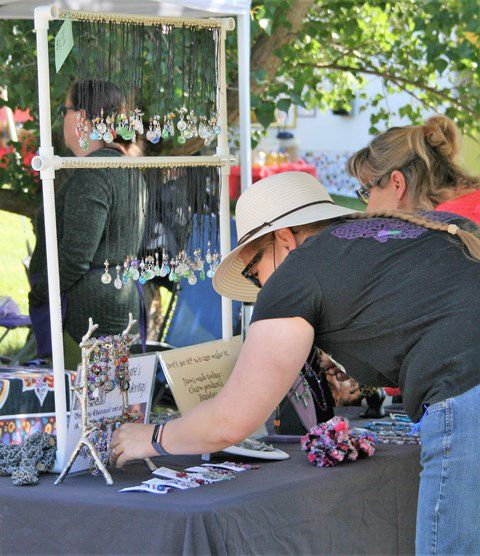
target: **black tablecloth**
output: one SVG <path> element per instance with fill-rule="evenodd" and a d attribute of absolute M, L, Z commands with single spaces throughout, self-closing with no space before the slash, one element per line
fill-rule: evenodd
<path fill-rule="evenodd" d="M 286 461 L 260 463 L 260 470 L 238 473 L 236 479 L 185 491 L 176 491 L 164 496 L 144 493 L 118 493 L 119 488 L 136 485 L 151 476 L 143 463 L 134 463 L 122 471 L 113 471 L 114 485 L 107 488 L 103 478 L 84 474 L 68 476 L 62 485 L 53 486 L 54 475 L 43 475 L 37 487 L 13 487 L 10 478 L 0 478 L 0 554 L 76 554 L 80 553 L 151 554 L 370 554 L 410 554 L 414 552 L 414 535 L 419 466 L 419 449 L 415 446 L 380 445 L 372 458 L 332 468 L 313 468 L 298 445 L 279 445 L 292 456 Z M 179 468 L 199 463 L 198 456 L 158 458 L 157 464 Z M 219 461 L 235 458 L 218 456 Z"/>

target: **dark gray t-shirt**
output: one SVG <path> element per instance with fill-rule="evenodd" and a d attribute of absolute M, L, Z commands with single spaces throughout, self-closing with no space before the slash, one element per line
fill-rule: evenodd
<path fill-rule="evenodd" d="M 480 383 L 480 265 L 465 256 L 460 241 L 444 232 L 432 231 L 392 218 L 373 218 L 362 220 L 341 220 L 321 231 L 292 252 L 268 280 L 260 292 L 253 313 L 252 322 L 275 318 L 303 317 L 315 330 L 315 344 L 342 365 L 348 374 L 361 383 L 382 386 L 398 386 L 402 389 L 406 411 L 413 420 L 421 418 L 423 402 L 431 404 L 462 393 Z M 434 212 L 426 214 L 434 219 L 468 228 L 474 224 L 449 213 Z"/>

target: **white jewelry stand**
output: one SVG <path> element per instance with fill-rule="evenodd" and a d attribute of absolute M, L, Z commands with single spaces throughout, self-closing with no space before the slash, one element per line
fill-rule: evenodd
<path fill-rule="evenodd" d="M 67 432 L 66 394 L 64 386 L 64 361 L 57 238 L 54 189 L 55 171 L 62 168 L 106 167 L 113 168 L 174 167 L 178 165 L 190 167 L 201 166 L 217 166 L 220 170 L 220 182 L 221 186 L 219 220 L 220 226 L 220 251 L 223 258 L 230 250 L 230 212 L 229 193 L 230 155 L 228 143 L 225 47 L 226 32 L 234 29 L 235 25 L 233 18 L 217 19 L 199 19 L 189 20 L 190 25 L 201 27 L 219 26 L 220 32 L 217 104 L 221 133 L 218 138 L 216 155 L 205 157 L 147 157 L 132 158 L 104 157 L 97 161 L 95 157 L 81 158 L 68 158 L 55 155 L 52 144 L 48 34 L 50 21 L 70 17 L 72 21 L 99 14 L 92 14 L 60 10 L 54 6 L 40 6 L 35 9 L 34 18 L 37 46 L 40 140 L 39 155 L 32 160 L 32 167 L 40 173 L 43 195 L 51 328 L 53 365 L 57 444 L 57 454 L 54 472 L 60 472 L 65 464 L 66 457 L 65 452 Z M 226 339 L 232 337 L 232 302 L 222 296 L 222 336 Z M 124 16 L 130 21 L 181 26 L 184 20 L 173 18 Z M 103 21 L 119 21 L 119 15 L 101 14 Z M 251 170 L 244 165 L 242 174 Z M 243 97 L 243 105 L 248 104 Z"/>
<path fill-rule="evenodd" d="M 72 466 L 80 452 L 82 446 L 85 446 L 94 460 L 97 467 L 102 473 L 108 485 L 114 484 L 111 475 L 99 457 L 95 447 L 88 437 L 96 428 L 95 424 L 89 422 L 87 410 L 88 402 L 88 367 L 91 354 L 98 346 L 99 340 L 95 338 L 91 338 L 92 333 L 98 328 L 98 324 L 93 324 L 92 318 L 89 318 L 89 330 L 83 337 L 80 345 L 82 353 L 81 374 L 77 381 L 77 385 L 70 387 L 79 400 L 81 408 L 82 419 L 81 422 L 81 436 L 66 465 L 58 477 L 55 482 L 56 485 L 62 483 Z M 128 390 L 122 390 L 122 415 L 129 407 Z M 132 326 L 137 322 L 130 313 L 127 328 L 122 332 L 122 336 L 127 338 Z M 137 334 L 128 339 L 127 346 L 131 345 L 141 336 Z"/>

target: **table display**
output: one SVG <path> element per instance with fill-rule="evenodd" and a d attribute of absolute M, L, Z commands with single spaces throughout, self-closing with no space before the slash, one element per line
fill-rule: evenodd
<path fill-rule="evenodd" d="M 119 493 L 119 489 L 135 486 L 153 477 L 142 462 L 127 465 L 124 471 L 112 470 L 115 488 L 106 487 L 86 474 L 73 476 L 60 488 L 53 488 L 54 475 L 42 476 L 39 486 L 27 489 L 14 488 L 9 478 L 0 478 L 0 553 L 51 553 L 106 554 L 112 552 L 112 541 L 118 554 L 267 554 L 280 553 L 315 554 L 402 554 L 414 552 L 415 521 L 418 489 L 419 450 L 417 446 L 380 445 L 374 456 L 349 465 L 327 468 L 316 468 L 310 465 L 298 444 L 281 445 L 291 455 L 287 461 L 261 462 L 258 471 L 237 474 L 235 480 L 218 482 L 205 488 L 177 489 L 166 496 L 149 496 L 143 492 Z M 199 456 L 173 456 L 153 459 L 156 465 L 181 470 L 202 464 Z M 72 519 L 82 526 L 71 530 Z M 63 533 L 67 528 L 71 533 L 67 536 Z M 225 461 L 221 455 L 217 462 Z"/>

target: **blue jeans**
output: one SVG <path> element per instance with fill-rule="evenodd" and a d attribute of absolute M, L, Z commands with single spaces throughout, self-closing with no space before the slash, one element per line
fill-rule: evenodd
<path fill-rule="evenodd" d="M 437 555 L 451 554 L 476 555 L 480 554 L 480 385 L 462 394 L 432 405 L 428 409 L 421 426 L 421 464 L 420 485 L 417 514 L 416 555 L 432 554 Z"/>

